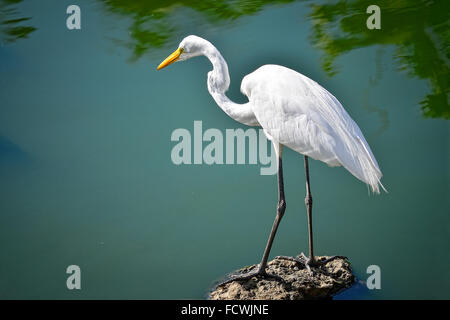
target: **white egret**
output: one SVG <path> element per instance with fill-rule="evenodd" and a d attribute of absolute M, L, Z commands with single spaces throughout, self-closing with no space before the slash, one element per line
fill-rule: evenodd
<path fill-rule="evenodd" d="M 304 255 L 292 259 L 305 265 L 311 273 L 310 268 L 329 261 L 335 257 L 320 262 L 314 258 L 312 226 L 312 199 L 310 186 L 308 157 L 322 161 L 331 166 L 343 166 L 358 179 L 364 182 L 376 193 L 380 193 L 380 186 L 386 191 L 380 181 L 382 174 L 375 158 L 360 129 L 344 109 L 340 102 L 329 92 L 313 80 L 291 69 L 277 65 L 265 65 L 243 78 L 240 91 L 248 97 L 249 102 L 242 104 L 233 103 L 225 94 L 229 87 L 230 81 L 227 64 L 218 50 L 208 41 L 192 34 L 182 40 L 177 50 L 164 60 L 156 69 L 159 70 L 174 62 L 186 60 L 193 57 L 203 55 L 209 59 L 214 69 L 208 73 L 207 82 L 208 90 L 218 105 L 228 116 L 245 125 L 262 127 L 266 136 L 272 143 L 278 159 L 278 202 L 275 220 L 260 264 L 256 271 L 233 278 L 226 282 L 241 279 L 247 279 L 254 276 L 269 277 L 266 271 L 267 261 L 276 232 L 286 208 L 284 192 L 282 162 L 282 147 L 286 146 L 303 155 L 306 178 L 306 192 L 305 203 L 307 210 L 309 241 L 309 258 Z"/>

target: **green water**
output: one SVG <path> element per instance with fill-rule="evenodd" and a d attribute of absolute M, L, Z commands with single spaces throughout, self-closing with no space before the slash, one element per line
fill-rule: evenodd
<path fill-rule="evenodd" d="M 288 66 L 319 82 L 339 99 L 363 131 L 384 173 L 383 182 L 390 193 L 377 196 L 368 194 L 366 186 L 342 168 L 331 168 L 314 160 L 310 164 L 314 206 L 315 250 L 318 255 L 348 255 L 358 279 L 365 281 L 369 264 L 381 267 L 381 290 L 369 290 L 361 283 L 338 297 L 343 299 L 450 298 L 449 215 L 450 148 L 449 103 L 449 6 L 447 2 L 381 1 L 382 30 L 367 30 L 365 10 L 371 1 L 310 2 L 226 1 L 80 1 L 82 30 L 66 29 L 66 8 L 73 2 L 64 0 L 26 1 L 0 0 L 0 275 L 0 298 L 116 298 L 163 299 L 204 298 L 211 283 L 228 272 L 259 261 L 277 208 L 276 176 L 260 176 L 259 165 L 173 165 L 170 155 L 175 143 L 169 139 L 176 128 L 192 130 L 194 120 L 202 120 L 204 129 L 246 128 L 223 114 L 206 91 L 206 74 L 211 68 L 206 58 L 193 59 L 156 72 L 156 65 L 175 49 L 184 36 L 195 33 L 213 42 L 228 62 L 231 76 L 230 97 L 239 102 L 246 101 L 239 92 L 241 78 L 263 64 L 272 63 Z M 284 162 L 287 209 L 270 255 L 293 255 L 307 250 L 307 232 L 304 200 L 305 188 L 302 157 L 291 150 L 284 151 Z M 66 267 L 73 264 L 81 266 L 81 291 L 66 289 Z"/>

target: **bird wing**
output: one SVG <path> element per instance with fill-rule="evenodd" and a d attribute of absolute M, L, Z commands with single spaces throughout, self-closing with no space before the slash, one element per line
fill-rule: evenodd
<path fill-rule="evenodd" d="M 377 162 L 361 131 L 357 125 L 334 96 L 316 82 L 297 72 L 285 67 L 274 65 L 265 65 L 245 77 L 242 82 L 241 91 L 247 96 L 252 104 L 253 112 L 269 139 L 284 145 L 300 153 L 324 162 L 331 166 L 342 165 L 357 178 L 371 186 L 373 192 L 379 192 L 380 179 L 382 175 Z"/>

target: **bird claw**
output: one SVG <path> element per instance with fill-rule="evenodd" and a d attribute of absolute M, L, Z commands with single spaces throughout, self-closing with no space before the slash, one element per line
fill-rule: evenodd
<path fill-rule="evenodd" d="M 314 275 L 313 270 L 313 268 L 316 268 L 327 264 L 327 263 L 339 258 L 340 259 L 346 259 L 346 257 L 342 256 L 332 256 L 323 260 L 318 260 L 309 258 L 302 252 L 301 254 L 296 257 L 284 256 L 278 256 L 275 258 L 279 259 L 291 261 L 296 263 L 302 268 L 306 268 L 311 277 L 312 276 Z"/>
<path fill-rule="evenodd" d="M 217 287 L 236 281 L 242 281 L 251 279 L 255 277 L 259 279 L 270 278 L 275 279 L 275 280 L 280 282 L 284 282 L 284 280 L 282 277 L 272 274 L 267 273 L 264 271 L 257 269 L 259 270 L 251 271 L 246 273 L 233 276 L 226 280 L 219 283 L 216 287 Z"/>
<path fill-rule="evenodd" d="M 278 256 L 275 258 L 280 259 L 295 262 L 301 269 L 306 268 L 311 276 L 313 275 L 311 270 L 311 266 L 310 259 L 302 252 L 301 254 L 295 257 L 287 256 Z"/>

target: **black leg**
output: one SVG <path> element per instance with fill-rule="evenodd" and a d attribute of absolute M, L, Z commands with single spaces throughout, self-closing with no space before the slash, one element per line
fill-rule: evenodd
<path fill-rule="evenodd" d="M 297 263 L 301 266 L 305 266 L 308 270 L 311 275 L 313 275 L 311 268 L 314 267 L 318 267 L 332 261 L 336 259 L 347 259 L 343 256 L 333 256 L 328 258 L 322 259 L 319 261 L 315 259 L 313 248 L 313 241 L 312 218 L 312 200 L 310 184 L 308 156 L 304 155 L 304 160 L 306 180 L 306 192 L 305 203 L 307 211 L 308 226 L 309 244 L 309 258 L 303 253 L 296 257 L 280 256 L 276 257 L 280 259 L 292 261 Z"/>
<path fill-rule="evenodd" d="M 225 281 L 221 282 L 218 286 L 222 285 L 238 280 L 246 280 L 256 276 L 257 277 L 262 277 L 273 278 L 279 281 L 284 281 L 281 277 L 275 275 L 267 274 L 266 271 L 267 263 L 271 248 L 280 222 L 284 214 L 286 206 L 285 198 L 284 193 L 284 187 L 282 165 L 281 152 L 278 159 L 278 198 L 277 211 L 275 219 L 266 245 L 262 259 L 257 270 L 253 271 L 243 274 L 231 277 Z"/>
<path fill-rule="evenodd" d="M 278 161 L 278 198 L 277 211 L 276 215 L 271 231 L 259 268 L 260 272 L 264 273 L 267 265 L 268 258 L 273 242 L 276 233 L 280 222 L 284 214 L 286 206 L 285 198 L 284 193 L 284 186 L 282 166 L 282 161 L 281 156 Z"/>
<path fill-rule="evenodd" d="M 306 181 L 306 192 L 305 203 L 307 210 L 308 225 L 309 243 L 309 263 L 313 265 L 315 261 L 313 247 L 313 241 L 312 218 L 312 207 L 313 201 L 312 199 L 310 186 L 309 167 L 308 156 L 305 155 L 304 158 L 305 171 Z"/>

